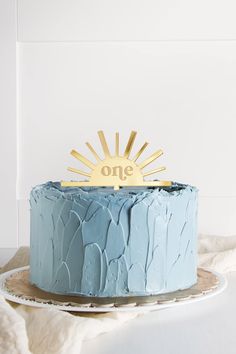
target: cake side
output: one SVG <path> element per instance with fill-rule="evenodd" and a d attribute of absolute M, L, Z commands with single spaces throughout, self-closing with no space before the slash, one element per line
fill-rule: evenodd
<path fill-rule="evenodd" d="M 159 294 L 187 288 L 193 285 L 197 280 L 197 189 L 188 185 L 175 184 L 171 187 L 165 188 L 124 188 L 117 192 L 109 188 L 61 188 L 59 183 L 50 182 L 33 188 L 30 198 L 31 210 L 30 261 L 30 279 L 33 284 L 46 291 L 62 294 L 81 294 L 89 296 L 114 296 Z"/>

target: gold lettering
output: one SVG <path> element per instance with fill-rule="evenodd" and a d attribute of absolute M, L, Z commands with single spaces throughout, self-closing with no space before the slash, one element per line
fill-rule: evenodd
<path fill-rule="evenodd" d="M 133 173 L 133 167 L 131 166 L 126 166 L 124 170 L 124 174 L 128 176 L 131 176 Z"/>
<path fill-rule="evenodd" d="M 102 175 L 107 177 L 112 175 L 113 176 L 119 177 L 119 179 L 123 181 L 127 179 L 127 176 L 131 176 L 133 173 L 133 167 L 131 166 L 126 166 L 123 170 L 122 166 L 118 165 L 118 166 L 111 167 L 107 165 L 102 167 L 101 172 Z"/>
<path fill-rule="evenodd" d="M 101 170 L 102 175 L 105 176 L 109 176 L 111 173 L 111 167 L 107 166 L 103 166 Z"/>
<path fill-rule="evenodd" d="M 122 166 L 117 166 L 113 167 L 113 174 L 111 175 L 116 176 L 120 176 L 118 177 L 122 180 L 125 180 L 126 178 L 127 177 L 123 176 L 123 171 Z"/>

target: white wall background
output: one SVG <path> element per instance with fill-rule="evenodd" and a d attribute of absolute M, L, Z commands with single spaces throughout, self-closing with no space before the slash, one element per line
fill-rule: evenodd
<path fill-rule="evenodd" d="M 16 29 L 15 3 L 11 0 L 0 0 L 0 184 L 1 188 L 0 217 L 0 247 L 17 247 L 18 243 L 17 218 L 16 186 L 17 170 L 17 151 L 16 126 L 17 124 L 16 113 Z"/>
<path fill-rule="evenodd" d="M 236 124 L 236 25 L 235 17 L 236 3 L 232 0 L 219 1 L 207 0 L 194 1 L 126 0 L 116 1 L 110 0 L 18 0 L 0 1 L 2 17 L 13 16 L 14 20 L 11 25 L 6 21 L 1 24 L 2 31 L 9 27 L 9 43 L 13 43 L 10 55 L 17 69 L 16 82 L 17 101 L 14 97 L 14 81 L 12 85 L 13 109 L 16 100 L 16 114 L 9 113 L 10 119 L 6 124 L 11 136 L 11 158 L 1 155 L 4 165 L 13 164 L 8 169 L 13 180 L 7 181 L 7 192 L 15 194 L 14 179 L 17 184 L 18 220 L 18 233 L 8 229 L 9 221 L 17 219 L 2 205 L 5 215 L 4 232 L 0 237 L 0 247 L 14 247 L 29 243 L 29 207 L 27 199 L 32 186 L 50 180 L 69 179 L 75 177 L 65 170 L 68 165 L 76 166 L 76 161 L 69 157 L 70 148 L 75 148 L 89 155 L 84 143 L 88 140 L 99 149 L 96 133 L 97 129 L 104 129 L 110 143 L 114 141 L 114 133 L 119 129 L 124 146 L 131 129 L 137 130 L 139 134 L 135 145 L 136 149 L 147 139 L 150 143 L 149 154 L 161 147 L 166 151 L 160 162 L 169 168 L 160 175 L 166 179 L 172 179 L 196 185 L 200 191 L 199 214 L 199 232 L 204 233 L 229 235 L 236 233 L 236 173 L 235 160 L 236 142 L 235 138 Z M 5 77 L 0 84 L 0 88 L 10 85 Z M 0 174 L 0 182 L 5 183 L 6 175 Z M 3 115 L 8 110 L 6 101 L 3 105 Z M 15 202 L 12 197 L 8 202 L 8 208 Z M 17 127 L 17 147 L 14 132 Z M 7 139 L 2 147 L 7 149 L 8 143 Z M 1 38 L 1 47 L 6 45 Z M 14 51 L 17 46 L 17 57 Z"/>

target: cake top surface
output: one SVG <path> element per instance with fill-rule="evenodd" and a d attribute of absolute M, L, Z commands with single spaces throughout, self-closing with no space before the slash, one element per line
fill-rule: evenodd
<path fill-rule="evenodd" d="M 171 186 L 167 187 L 126 187 L 122 188 L 118 191 L 114 191 L 113 187 L 62 187 L 60 182 L 55 182 L 49 181 L 49 182 L 36 186 L 32 189 L 32 193 L 37 195 L 39 193 L 45 193 L 45 195 L 53 197 L 59 197 L 66 199 L 73 199 L 80 198 L 94 200 L 92 199 L 101 200 L 119 200 L 126 199 L 141 200 L 148 197 L 153 198 L 158 196 L 163 198 L 176 197 L 186 193 L 197 192 L 197 188 L 190 185 L 173 182 Z"/>

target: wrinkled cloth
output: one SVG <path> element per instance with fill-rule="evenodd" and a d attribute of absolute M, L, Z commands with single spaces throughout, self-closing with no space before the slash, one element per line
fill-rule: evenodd
<path fill-rule="evenodd" d="M 236 271 L 236 236 L 229 236 L 225 237 L 221 236 L 211 236 L 199 235 L 198 258 L 198 266 L 211 269 L 216 271 L 220 273 L 226 273 Z"/>
<path fill-rule="evenodd" d="M 101 334 L 114 330 L 128 321 L 137 317 L 141 313 L 129 312 L 115 312 L 102 314 L 86 313 L 71 314 L 66 312 L 55 309 L 36 308 L 28 306 L 15 304 L 6 301 L 0 295 L 0 353 L 3 354 L 72 354 L 79 354 L 83 341 L 93 338 Z M 208 236 L 200 235 L 198 252 L 199 266 L 208 268 L 223 273 L 236 270 L 236 236 L 227 237 L 215 236 Z M 0 271 L 5 272 L 9 270 L 27 265 L 29 260 L 29 247 L 23 247 L 18 250 L 16 254 Z"/>

